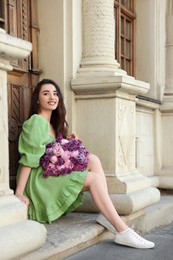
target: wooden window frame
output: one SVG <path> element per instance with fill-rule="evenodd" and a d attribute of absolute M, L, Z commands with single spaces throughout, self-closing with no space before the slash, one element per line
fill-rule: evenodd
<path fill-rule="evenodd" d="M 122 0 L 117 1 L 115 0 L 114 3 L 115 28 L 115 59 L 120 63 L 121 69 L 127 71 L 128 75 L 133 76 L 135 76 L 135 21 L 136 17 L 134 9 L 135 5 L 135 0 L 124 1 Z M 128 2 L 128 9 L 126 5 L 122 5 L 126 3 L 124 2 Z M 127 30 L 127 25 L 129 25 L 128 28 L 130 30 Z M 129 51 L 129 53 L 128 54 L 127 47 Z M 129 64 L 128 66 L 126 65 Z"/>
<path fill-rule="evenodd" d="M 40 75 L 41 71 L 39 67 L 38 56 L 38 33 L 39 31 L 37 17 L 37 0 L 0 0 L 0 9 L 1 7 L 0 16 L 0 28 L 4 29 L 9 34 L 13 36 L 33 43 L 33 48 L 30 56 L 24 59 L 20 60 L 16 60 L 12 62 L 13 68 L 12 75 L 16 71 L 25 72 L 30 71 L 34 73 Z"/>
<path fill-rule="evenodd" d="M 7 25 L 6 24 L 7 13 L 6 4 L 6 0 L 0 0 L 0 6 L 1 10 L 0 17 L 0 28 L 6 30 Z"/>

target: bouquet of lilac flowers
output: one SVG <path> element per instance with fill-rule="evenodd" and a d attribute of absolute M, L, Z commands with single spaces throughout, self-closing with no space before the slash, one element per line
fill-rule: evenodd
<path fill-rule="evenodd" d="M 40 159 L 40 164 L 43 168 L 44 169 L 43 176 L 46 177 L 53 176 L 57 176 L 71 173 L 73 171 L 83 171 L 87 168 L 88 160 L 87 156 L 89 153 L 87 149 L 83 146 L 81 140 L 76 138 L 70 139 L 64 139 L 62 135 L 60 134 L 59 134 L 55 142 L 51 142 L 46 146 L 46 150 L 44 154 Z"/>

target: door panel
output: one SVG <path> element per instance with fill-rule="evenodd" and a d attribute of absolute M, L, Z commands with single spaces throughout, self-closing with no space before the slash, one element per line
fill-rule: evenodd
<path fill-rule="evenodd" d="M 8 95 L 8 109 L 9 131 L 9 152 L 10 186 L 13 189 L 15 189 L 16 183 L 16 177 L 18 165 L 19 156 L 18 151 L 18 139 L 21 129 L 23 123 L 25 119 L 27 119 L 29 110 L 31 93 L 32 93 L 34 87 L 38 81 L 40 72 L 38 61 L 38 36 L 37 13 L 37 0 L 0 0 L 0 27 L 6 30 L 10 35 L 32 42 L 33 46 L 33 50 L 30 56 L 26 59 L 13 61 L 11 64 L 14 68 L 13 71 L 8 73 L 8 83 L 7 87 Z"/>
<path fill-rule="evenodd" d="M 11 188 L 15 189 L 16 179 L 16 172 L 17 172 L 19 156 L 18 151 L 18 138 L 21 131 L 22 124 L 25 119 L 27 118 L 29 106 L 29 102 L 31 94 L 31 90 L 30 85 L 28 78 L 28 73 L 25 73 L 25 74 L 21 76 L 11 75 L 8 76 L 8 84 L 7 88 L 8 92 L 8 111 L 9 133 L 9 160 L 10 180 L 10 184 Z"/>

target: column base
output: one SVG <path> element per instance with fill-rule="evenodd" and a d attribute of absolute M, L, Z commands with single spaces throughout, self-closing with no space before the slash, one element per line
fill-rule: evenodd
<path fill-rule="evenodd" d="M 173 188 L 173 175 L 172 177 L 173 170 L 173 166 L 168 166 L 170 167 L 166 167 L 162 168 L 159 172 L 156 173 L 158 174 L 151 177 L 150 178 L 152 186 L 159 187 L 157 188 L 172 190 Z"/>
<path fill-rule="evenodd" d="M 17 197 L 13 195 L 7 195 L 9 196 L 4 196 L 0 197 L 0 227 L 8 226 L 9 225 L 26 220 L 27 218 L 27 208 L 25 204 L 21 203 Z"/>
<path fill-rule="evenodd" d="M 116 69 L 110 66 L 111 67 L 99 66 L 94 66 L 92 67 L 88 67 L 82 68 L 84 67 L 79 68 L 78 72 L 77 73 L 77 78 L 82 78 L 87 76 L 88 77 L 101 77 L 99 76 L 105 77 L 116 76 L 120 76 L 127 75 L 127 72 L 121 69 Z"/>
<path fill-rule="evenodd" d="M 144 189 L 149 187 L 151 186 L 151 182 L 149 178 L 142 175 L 137 172 L 136 172 L 123 176 L 119 176 L 111 175 L 113 176 L 106 175 L 107 184 L 108 184 L 109 193 L 118 194 L 133 192 L 140 189 Z"/>
<path fill-rule="evenodd" d="M 169 93 L 165 94 L 163 98 L 163 102 L 161 106 L 160 107 L 161 112 L 165 113 L 168 112 L 172 112 L 173 110 L 173 95 L 172 91 Z"/>
<path fill-rule="evenodd" d="M 44 226 L 34 221 L 28 220 L 24 220 L 26 221 L 19 222 L 8 226 L 2 227 L 0 229 L 0 251 L 3 258 L 4 259 L 8 260 L 9 259 L 19 259 L 19 257 L 23 256 L 26 254 L 39 248 L 45 243 L 46 235 L 46 230 Z"/>
<path fill-rule="evenodd" d="M 46 238 L 46 231 L 45 226 L 35 221 L 27 220 L 27 208 L 17 197 L 13 195 L 7 196 L 1 196 L 0 199 L 0 251 L 3 258 L 7 260 L 10 259 L 17 259 L 22 256 L 41 247 L 44 243 Z"/>
<path fill-rule="evenodd" d="M 146 207 L 155 203 L 159 201 L 160 197 L 160 193 L 158 189 L 151 187 L 149 187 L 144 189 L 136 191 L 126 194 L 109 194 L 112 201 L 117 211 L 120 215 L 130 215 L 138 211 L 142 210 Z M 92 199 L 90 194 L 86 194 L 83 205 L 78 208 L 77 211 L 80 212 L 99 212 Z"/>
<path fill-rule="evenodd" d="M 158 187 L 162 189 L 173 189 L 173 176 L 158 176 L 159 180 L 159 186 Z"/>

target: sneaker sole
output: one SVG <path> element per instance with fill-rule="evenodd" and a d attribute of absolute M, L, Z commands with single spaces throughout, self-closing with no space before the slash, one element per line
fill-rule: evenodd
<path fill-rule="evenodd" d="M 120 245 L 129 247 L 139 249 L 153 249 L 154 247 L 154 245 L 149 247 L 144 247 L 140 246 L 130 245 L 123 243 L 115 241 L 115 243 Z"/>

